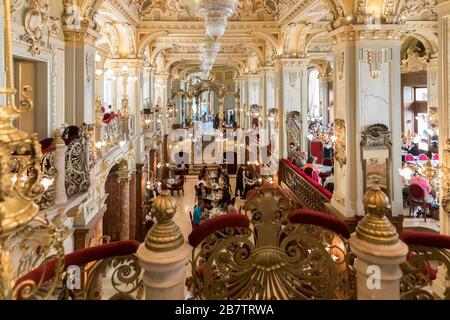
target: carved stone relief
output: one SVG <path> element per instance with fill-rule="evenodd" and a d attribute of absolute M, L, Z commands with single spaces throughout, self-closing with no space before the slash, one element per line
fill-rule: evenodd
<path fill-rule="evenodd" d="M 49 0 L 30 0 L 31 8 L 26 11 L 24 24 L 25 30 L 25 34 L 21 35 L 21 39 L 30 45 L 29 49 L 32 55 L 39 55 L 44 44 L 44 41 L 48 41 L 48 37 L 51 35 L 57 36 L 60 30 L 60 24 L 58 19 L 54 18 L 49 15 Z"/>

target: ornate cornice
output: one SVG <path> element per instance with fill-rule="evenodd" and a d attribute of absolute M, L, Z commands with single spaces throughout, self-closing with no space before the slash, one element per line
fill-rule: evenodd
<path fill-rule="evenodd" d="M 138 13 L 133 7 L 129 5 L 129 1 L 119 0 L 105 0 L 105 4 L 112 12 L 116 12 L 120 14 L 127 22 L 134 26 L 136 26 L 140 23 L 141 19 Z"/>
<path fill-rule="evenodd" d="M 275 67 L 292 68 L 304 68 L 308 67 L 310 63 L 310 59 L 296 58 L 279 58 L 274 61 L 275 65 Z"/>
<path fill-rule="evenodd" d="M 349 41 L 376 41 L 380 40 L 385 41 L 389 40 L 396 41 L 401 41 L 401 37 L 404 32 L 404 27 L 399 25 L 381 25 L 377 28 L 371 28 L 365 25 L 348 25 L 337 28 L 329 33 L 329 37 L 333 40 L 334 44 L 337 44 Z"/>
<path fill-rule="evenodd" d="M 291 0 L 287 2 L 282 10 L 279 15 L 277 21 L 281 26 L 286 25 L 295 20 L 301 15 L 307 11 L 311 10 L 315 6 L 323 0 L 309 0 L 299 1 Z"/>

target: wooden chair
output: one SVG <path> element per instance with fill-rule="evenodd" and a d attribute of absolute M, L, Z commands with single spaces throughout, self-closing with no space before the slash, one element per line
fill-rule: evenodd
<path fill-rule="evenodd" d="M 421 186 L 417 184 L 411 184 L 409 188 L 409 208 L 410 206 L 409 215 L 411 217 L 413 212 L 416 207 L 419 207 L 423 209 L 423 214 L 425 222 L 426 222 L 426 218 L 430 211 L 431 204 L 430 206 L 430 204 L 426 202 L 425 197 L 426 199 L 426 193 L 422 186 Z"/>
<path fill-rule="evenodd" d="M 192 213 L 190 210 L 189 213 L 191 224 L 193 231 L 196 227 L 196 226 L 194 222 Z"/>
<path fill-rule="evenodd" d="M 414 158 L 413 154 L 406 154 L 405 157 L 405 162 L 414 162 L 415 159 Z"/>
<path fill-rule="evenodd" d="M 334 193 L 334 185 L 335 187 L 334 183 L 330 183 L 332 182 L 328 183 L 325 187 L 325 189 L 332 193 Z"/>
<path fill-rule="evenodd" d="M 180 190 L 182 193 L 184 197 L 184 191 L 185 179 L 183 175 L 181 175 L 179 179 L 179 183 L 170 187 L 172 194 L 176 191 L 178 194 L 179 197 L 180 195 Z"/>
<path fill-rule="evenodd" d="M 334 162 L 333 159 L 327 158 L 323 160 L 322 164 L 325 166 L 334 166 Z"/>
<path fill-rule="evenodd" d="M 312 178 L 312 176 L 314 169 L 310 167 L 308 167 L 304 169 L 305 174 Z"/>

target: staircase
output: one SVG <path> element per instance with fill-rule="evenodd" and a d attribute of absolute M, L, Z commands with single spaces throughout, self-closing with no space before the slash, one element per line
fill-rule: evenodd
<path fill-rule="evenodd" d="M 189 167 L 189 175 L 196 176 L 198 176 L 201 170 L 202 170 L 204 166 L 208 166 L 208 169 L 211 171 L 217 170 L 219 167 L 219 165 L 215 164 L 212 165 L 208 164 L 194 164 Z"/>
<path fill-rule="evenodd" d="M 204 141 L 203 144 L 202 148 L 203 152 L 203 162 L 200 164 L 191 164 L 189 167 L 189 175 L 191 175 L 198 176 L 203 167 L 207 165 L 210 171 L 215 170 L 216 170 L 220 167 L 215 158 L 215 154 L 209 155 L 204 152 L 208 145 L 212 143 L 213 139 L 212 140 L 212 141 Z M 191 160 L 194 161 L 194 159 Z"/>

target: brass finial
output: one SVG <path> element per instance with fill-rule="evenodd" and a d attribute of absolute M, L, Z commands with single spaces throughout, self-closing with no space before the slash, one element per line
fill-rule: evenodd
<path fill-rule="evenodd" d="M 364 196 L 363 201 L 366 214 L 364 218 L 358 225 L 356 229 L 357 237 L 368 242 L 379 244 L 389 245 L 397 243 L 400 240 L 396 229 L 385 215 L 388 213 L 391 207 L 389 199 L 379 186 L 371 186 Z"/>
<path fill-rule="evenodd" d="M 61 129 L 60 128 L 56 128 L 58 129 L 55 129 L 53 134 L 54 136 L 53 145 L 64 145 L 65 143 L 62 137 Z"/>
<path fill-rule="evenodd" d="M 152 208 L 152 212 L 157 221 L 156 223 L 149 232 L 146 237 L 145 242 L 146 247 L 150 250 L 162 252 L 175 250 L 183 245 L 184 239 L 182 234 L 178 226 L 172 220 L 176 212 L 177 206 L 176 201 L 169 193 L 169 191 L 163 191 L 161 195 L 155 199 Z"/>

